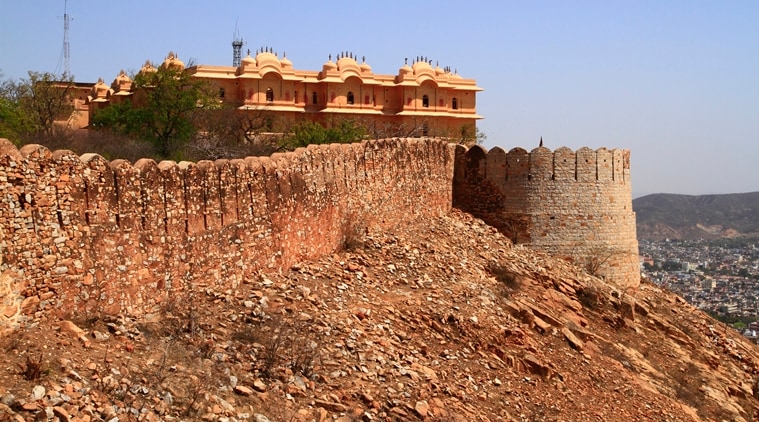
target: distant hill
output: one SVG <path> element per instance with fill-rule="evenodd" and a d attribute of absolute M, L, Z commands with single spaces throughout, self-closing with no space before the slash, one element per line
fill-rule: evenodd
<path fill-rule="evenodd" d="M 759 192 L 734 194 L 706 195 L 651 194 L 633 200 L 633 207 L 637 217 L 637 234 L 639 239 L 657 240 L 666 238 L 677 239 L 707 239 L 730 238 L 744 236 L 759 236 Z"/>

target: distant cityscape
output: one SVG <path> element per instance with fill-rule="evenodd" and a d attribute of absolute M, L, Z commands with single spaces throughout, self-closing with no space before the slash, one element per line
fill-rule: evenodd
<path fill-rule="evenodd" d="M 696 307 L 739 329 L 747 336 L 756 340 L 759 332 L 759 264 L 759 238 L 736 238 L 715 240 L 666 240 L 660 241 L 640 240 L 640 249 L 642 272 L 647 279 L 674 292 Z"/>

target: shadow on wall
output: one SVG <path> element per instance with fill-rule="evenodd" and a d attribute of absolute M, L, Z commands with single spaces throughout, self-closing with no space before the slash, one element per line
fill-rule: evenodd
<path fill-rule="evenodd" d="M 629 150 L 581 148 L 575 152 L 564 146 L 553 151 L 543 147 L 536 148 L 529 152 L 521 148 L 515 148 L 507 152 L 497 148 L 487 151 L 478 146 L 467 149 L 460 147 L 456 149 L 455 175 L 453 182 L 453 206 L 477 216 L 496 228 L 514 241 L 559 257 L 565 257 L 584 267 L 591 260 L 594 273 L 622 286 L 636 287 L 640 281 L 640 273 L 637 261 L 638 247 L 632 203 L 630 177 L 630 155 Z M 596 252 L 601 250 L 616 252 L 600 262 Z"/>

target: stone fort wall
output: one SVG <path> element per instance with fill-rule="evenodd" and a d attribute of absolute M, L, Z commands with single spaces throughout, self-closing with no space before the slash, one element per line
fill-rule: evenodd
<path fill-rule="evenodd" d="M 8 327 L 22 315 L 53 310 L 64 313 L 121 312 L 136 314 L 154 311 L 162 303 L 192 289 L 232 289 L 259 272 L 286 269 L 296 262 L 330 253 L 351 242 L 358 231 L 385 229 L 404 222 L 447 213 L 451 207 L 454 146 L 441 141 L 386 140 L 347 145 L 314 146 L 264 158 L 174 163 L 142 159 L 133 165 L 123 159 L 110 162 L 95 154 L 78 156 L 68 151 L 50 151 L 38 145 L 28 145 L 18 150 L 7 140 L 0 140 L 0 315 Z"/>
<path fill-rule="evenodd" d="M 636 287 L 640 280 L 635 218 L 632 206 L 629 150 L 580 148 L 576 152 L 564 147 L 552 151 L 541 146 L 529 152 L 521 148 L 515 148 L 507 152 L 497 147 L 487 151 L 477 146 L 468 150 L 457 148 L 453 190 L 454 206 L 471 213 L 497 228 L 516 243 L 523 243 L 552 255 L 567 258 L 624 287 Z"/>
<path fill-rule="evenodd" d="M 36 144 L 18 148 L 0 138 L 0 330 L 35 312 L 83 313 L 94 312 L 142 314 L 156 311 L 163 302 L 187 297 L 188 292 L 211 288 L 218 291 L 230 290 L 261 272 L 285 270 L 293 264 L 339 250 L 366 231 L 389 229 L 398 224 L 447 213 L 454 205 L 489 222 L 517 241 L 554 253 L 575 258 L 599 245 L 636 253 L 634 257 L 615 257 L 604 268 L 609 277 L 626 285 L 637 285 L 637 244 L 629 181 L 629 156 L 627 151 L 555 150 L 513 151 L 469 149 L 439 140 L 380 140 L 347 145 L 314 146 L 272 156 L 199 163 L 141 160 L 133 164 L 123 160 L 107 161 L 94 153 L 78 156 L 69 151 L 50 151 Z"/>

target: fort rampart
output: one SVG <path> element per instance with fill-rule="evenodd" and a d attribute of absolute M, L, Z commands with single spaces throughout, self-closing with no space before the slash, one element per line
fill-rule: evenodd
<path fill-rule="evenodd" d="M 80 157 L 68 151 L 51 151 L 33 144 L 18 150 L 6 140 L 0 140 L 0 299 L 0 317 L 12 322 L 18 315 L 53 309 L 68 312 L 97 311 L 135 313 L 148 312 L 187 289 L 230 289 L 261 271 L 277 271 L 303 260 L 333 252 L 362 234 L 356 231 L 386 229 L 402 222 L 447 213 L 452 203 L 450 184 L 453 173 L 454 146 L 441 141 L 386 140 L 347 145 L 314 146 L 265 158 L 173 163 L 141 159 L 133 165 L 123 159 L 109 162 L 97 155 L 87 154 Z"/>
<path fill-rule="evenodd" d="M 523 243 L 552 255 L 570 259 L 596 275 L 603 276 L 621 286 L 637 286 L 640 280 L 635 218 L 632 206 L 629 151 L 581 148 L 575 152 L 565 147 L 552 151 L 542 146 L 529 152 L 517 147 L 507 152 L 495 147 L 488 152 L 479 147 L 468 149 L 457 148 L 453 190 L 454 206 L 471 213 L 497 228 L 516 243 Z"/>
<path fill-rule="evenodd" d="M 603 265 L 609 276 L 625 285 L 637 285 L 637 244 L 629 181 L 629 158 L 627 151 L 546 149 L 513 151 L 469 149 L 439 140 L 380 140 L 347 145 L 312 146 L 269 157 L 179 163 L 144 159 L 132 164 L 121 159 L 110 162 L 95 154 L 78 156 L 69 151 L 52 151 L 34 144 L 18 149 L 8 141 L 0 139 L 0 330 L 35 312 L 85 313 L 94 312 L 142 314 L 155 311 L 161 304 L 206 287 L 225 292 L 261 272 L 285 270 L 295 263 L 333 252 L 359 238 L 366 231 L 389 229 L 401 223 L 443 214 L 456 206 L 488 221 L 519 242 L 575 259 L 601 246 L 619 253 Z"/>

